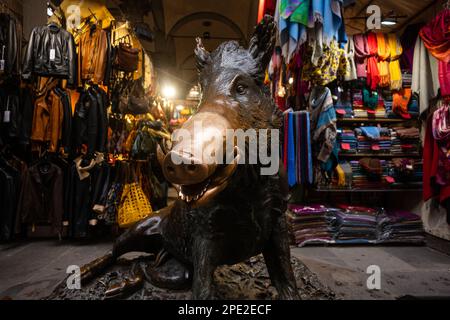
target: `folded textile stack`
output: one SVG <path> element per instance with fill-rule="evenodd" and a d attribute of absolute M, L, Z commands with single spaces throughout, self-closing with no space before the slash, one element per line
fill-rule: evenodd
<path fill-rule="evenodd" d="M 381 104 L 376 107 L 374 116 L 377 118 L 385 118 L 386 116 L 386 109 L 384 105 L 384 101 L 382 105 Z"/>
<path fill-rule="evenodd" d="M 422 221 L 420 217 L 412 213 L 404 211 L 400 211 L 388 211 L 381 215 L 380 215 L 378 223 L 378 243 L 404 243 L 419 244 L 424 242 L 424 230 Z"/>
<path fill-rule="evenodd" d="M 345 205 L 340 205 L 335 208 L 323 205 L 295 205 L 291 204 L 288 209 L 287 216 L 289 231 L 293 239 L 295 244 L 301 247 L 310 244 L 379 244 L 394 243 L 417 244 L 423 243 L 424 239 L 423 225 L 420 217 L 412 213 L 403 211 L 392 211 L 376 210 L 371 208 Z"/>
<path fill-rule="evenodd" d="M 410 103 L 408 105 L 408 112 L 411 116 L 411 118 L 416 119 L 418 118 L 420 114 L 418 101 L 417 97 L 413 96 L 411 99 Z M 395 119 L 399 118 L 399 116 L 393 112 L 392 105 L 393 107 L 393 101 L 391 100 L 385 100 L 385 107 L 386 117 L 389 118 Z"/>
<path fill-rule="evenodd" d="M 357 152 L 358 143 L 357 139 L 353 130 L 349 129 L 338 129 L 337 134 L 338 132 L 337 139 L 338 143 L 341 151 L 341 153 L 348 153 L 352 154 Z"/>
<path fill-rule="evenodd" d="M 391 132 L 388 128 L 368 127 L 361 127 L 355 129 L 355 133 L 358 143 L 358 152 L 363 153 L 390 153 L 392 145 Z"/>
<path fill-rule="evenodd" d="M 388 164 L 386 160 L 382 160 L 372 159 L 378 162 L 381 169 L 381 175 L 376 175 L 370 174 L 367 169 L 363 168 L 360 163 L 360 161 L 349 161 L 352 168 L 353 176 L 353 188 L 358 189 L 381 189 L 388 186 L 386 179 L 388 175 Z"/>
<path fill-rule="evenodd" d="M 327 243 L 332 242 L 333 234 L 330 230 L 330 219 L 333 219 L 332 212 L 336 210 L 322 205 L 310 205 L 306 206 L 298 205 L 289 205 L 287 215 L 288 228 L 296 244 L 301 246 L 310 243 Z"/>
<path fill-rule="evenodd" d="M 423 163 L 422 159 L 396 158 L 395 158 L 388 162 L 388 175 L 393 178 L 392 183 L 399 183 L 403 184 L 408 183 L 408 184 L 417 183 L 419 186 L 422 182 L 423 176 Z"/>
<path fill-rule="evenodd" d="M 336 97 L 337 95 L 337 100 L 334 104 L 337 116 L 343 118 L 352 118 L 353 116 L 353 110 L 352 103 L 350 95 L 347 95 L 348 91 L 340 92 L 337 89 Z"/>
<path fill-rule="evenodd" d="M 363 95 L 363 91 L 359 89 L 355 89 L 353 92 L 353 99 L 352 104 L 354 109 L 362 109 L 364 108 Z"/>
<path fill-rule="evenodd" d="M 391 130 L 392 148 L 391 152 L 394 154 L 406 153 L 411 154 L 415 154 L 419 152 L 420 148 L 420 132 L 418 128 L 412 128 L 396 127 Z"/>
<path fill-rule="evenodd" d="M 333 212 L 336 218 L 329 221 L 332 221 L 332 227 L 331 229 L 334 233 L 334 239 L 337 244 L 352 243 L 375 243 L 377 239 L 377 218 L 378 212 L 374 209 L 363 207 L 358 207 L 345 205 L 341 205 L 337 207 L 342 210 Z"/>
<path fill-rule="evenodd" d="M 331 184 L 332 188 L 351 188 L 353 185 L 353 172 L 350 163 L 343 161 L 338 164 L 332 177 Z"/>
<path fill-rule="evenodd" d="M 353 108 L 351 102 L 345 103 L 341 103 L 339 102 L 335 104 L 336 113 L 338 117 L 347 118 L 352 118 L 353 116 Z"/>
<path fill-rule="evenodd" d="M 357 118 L 366 118 L 368 117 L 368 113 L 367 112 L 363 107 L 359 108 L 360 107 L 354 107 L 353 114 L 354 112 L 354 117 Z"/>
<path fill-rule="evenodd" d="M 375 117 L 376 118 L 386 118 L 387 116 L 386 109 L 383 103 L 383 105 L 380 104 L 373 110 L 362 107 L 354 107 L 353 112 L 354 117 L 357 118 L 371 118 Z"/>

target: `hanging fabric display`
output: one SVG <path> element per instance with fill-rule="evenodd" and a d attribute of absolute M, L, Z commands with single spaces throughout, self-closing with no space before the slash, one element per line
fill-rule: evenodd
<path fill-rule="evenodd" d="M 358 34 L 354 36 L 355 52 L 355 61 L 357 69 L 357 74 L 358 78 L 367 78 L 367 59 L 369 55 L 369 50 L 366 36 L 362 34 Z"/>
<path fill-rule="evenodd" d="M 441 94 L 444 96 L 450 96 L 450 78 L 447 73 L 450 69 L 450 34 L 449 30 L 450 26 L 450 9 L 446 9 L 441 12 L 429 23 L 420 30 L 420 34 L 425 46 L 429 51 L 439 62 L 439 79 L 441 90 Z"/>
<path fill-rule="evenodd" d="M 390 86 L 390 75 L 389 66 L 390 52 L 390 48 L 386 40 L 386 35 L 382 33 L 377 33 L 376 36 L 377 36 L 378 56 L 378 67 L 380 79 L 380 84 L 379 82 L 380 87 L 386 87 Z"/>
<path fill-rule="evenodd" d="M 402 75 L 400 65 L 400 57 L 402 54 L 402 47 L 399 39 L 396 34 L 388 34 L 388 41 L 390 49 L 390 62 L 389 66 L 390 78 L 390 86 L 391 90 L 400 90 L 402 87 Z"/>
<path fill-rule="evenodd" d="M 378 55 L 377 37 L 375 33 L 371 32 L 367 35 L 368 56 L 367 63 L 367 84 L 371 90 L 376 90 L 377 87 L 380 81 L 380 76 L 379 74 L 377 61 L 378 61 L 377 55 Z"/>

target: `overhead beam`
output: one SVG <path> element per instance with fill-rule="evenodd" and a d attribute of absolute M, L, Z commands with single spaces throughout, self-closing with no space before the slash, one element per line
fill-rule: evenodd
<path fill-rule="evenodd" d="M 410 22 L 414 21 L 414 20 L 422 15 L 430 8 L 435 5 L 440 1 L 438 0 L 433 0 L 421 9 L 419 10 L 407 20 L 403 23 L 398 26 L 394 31 L 396 32 L 400 31 L 403 27 L 407 26 Z"/>

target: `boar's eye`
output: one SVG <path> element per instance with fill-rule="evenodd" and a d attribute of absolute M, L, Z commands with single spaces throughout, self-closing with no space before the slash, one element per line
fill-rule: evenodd
<path fill-rule="evenodd" d="M 237 94 L 241 95 L 245 95 L 247 92 L 247 86 L 243 84 L 237 84 L 235 89 Z"/>

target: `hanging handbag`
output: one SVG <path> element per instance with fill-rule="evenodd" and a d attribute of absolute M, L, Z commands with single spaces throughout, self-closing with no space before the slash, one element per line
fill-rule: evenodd
<path fill-rule="evenodd" d="M 140 115 L 150 113 L 153 100 L 147 95 L 145 93 L 141 79 L 134 81 L 132 86 L 131 91 L 127 97 L 123 97 L 120 103 L 119 108 L 123 114 Z"/>
<path fill-rule="evenodd" d="M 132 48 L 131 44 L 125 43 L 120 43 L 117 49 L 116 58 L 116 64 L 115 62 L 116 67 L 119 71 L 128 72 L 134 72 L 138 70 L 139 56 L 139 49 Z"/>
<path fill-rule="evenodd" d="M 132 47 L 131 43 L 131 39 L 129 35 L 127 35 L 117 40 L 116 39 L 116 31 L 117 27 L 114 21 L 111 23 L 112 35 L 113 39 L 112 42 L 114 46 L 115 55 L 114 60 L 114 66 L 117 70 L 130 73 L 135 72 L 138 68 L 139 58 L 139 54 L 140 50 Z M 117 46 L 117 41 L 119 43 Z"/>
<path fill-rule="evenodd" d="M 148 198 L 145 194 L 140 182 L 136 177 L 135 173 L 135 178 L 133 182 L 125 184 L 123 190 L 122 194 L 121 203 L 118 210 L 118 215 L 117 220 L 120 228 L 128 228 L 151 215 L 153 212 L 150 202 Z"/>

